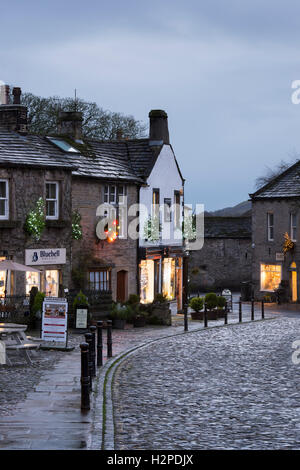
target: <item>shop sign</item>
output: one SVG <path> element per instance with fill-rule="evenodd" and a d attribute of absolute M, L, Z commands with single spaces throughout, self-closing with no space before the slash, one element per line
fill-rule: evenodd
<path fill-rule="evenodd" d="M 76 323 L 75 327 L 78 328 L 82 329 L 86 329 L 88 324 L 88 308 L 85 306 L 81 306 L 83 307 L 77 307 L 76 310 Z"/>
<path fill-rule="evenodd" d="M 46 298 L 43 303 L 42 326 L 42 339 L 47 341 L 62 342 L 67 343 L 67 318 L 68 304 L 66 299 L 60 298 Z"/>
<path fill-rule="evenodd" d="M 66 263 L 66 248 L 50 248 L 48 249 L 31 249 L 25 250 L 25 264 L 33 266 L 36 265 L 64 264 Z"/>
<path fill-rule="evenodd" d="M 276 261 L 284 261 L 284 253 L 278 252 L 276 254 Z"/>

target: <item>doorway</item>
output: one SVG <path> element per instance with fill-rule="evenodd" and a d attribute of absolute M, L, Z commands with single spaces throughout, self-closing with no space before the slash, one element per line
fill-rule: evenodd
<path fill-rule="evenodd" d="M 122 270 L 117 272 L 117 302 L 124 302 L 126 301 L 127 293 L 127 278 L 128 272 L 124 270 Z"/>
<path fill-rule="evenodd" d="M 297 285 L 297 271 L 296 269 L 297 267 L 295 262 L 292 262 L 290 266 L 291 272 L 291 286 L 292 302 L 296 302 L 298 300 Z"/>

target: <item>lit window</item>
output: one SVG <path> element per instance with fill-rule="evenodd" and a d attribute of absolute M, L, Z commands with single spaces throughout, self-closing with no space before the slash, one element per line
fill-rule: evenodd
<path fill-rule="evenodd" d="M 273 291 L 277 289 L 281 281 L 281 266 L 277 265 L 261 264 L 261 290 L 264 291 Z"/>
<path fill-rule="evenodd" d="M 9 215 L 9 204 L 8 185 L 8 181 L 6 180 L 0 180 L 0 219 L 8 219 Z"/>
<path fill-rule="evenodd" d="M 175 258 L 165 258 L 163 261 L 163 280 L 162 291 L 163 295 L 167 297 L 168 300 L 173 300 L 175 297 Z"/>
<path fill-rule="evenodd" d="M 59 271 L 57 270 L 46 270 L 45 273 L 46 278 L 45 282 L 45 286 L 46 296 L 54 297 L 58 297 L 59 283 Z"/>
<path fill-rule="evenodd" d="M 59 191 L 58 189 L 59 187 L 57 182 L 47 182 L 46 185 L 46 218 L 49 219 L 58 219 L 59 213 L 58 207 L 59 198 L 58 200 L 59 193 L 58 195 Z"/>
<path fill-rule="evenodd" d="M 26 271 L 26 294 L 27 296 L 30 292 L 32 287 L 37 287 L 39 291 L 40 289 L 40 275 L 38 272 L 34 272 Z"/>
<path fill-rule="evenodd" d="M 109 291 L 110 289 L 110 271 L 108 270 L 103 270 L 105 269 L 101 270 L 89 271 L 89 290 L 105 291 Z"/>
<path fill-rule="evenodd" d="M 271 213 L 267 213 L 267 221 L 268 229 L 267 227 L 268 233 L 268 241 L 273 241 L 274 239 L 274 214 L 270 212 Z"/>
<path fill-rule="evenodd" d="M 74 153 L 80 153 L 78 150 L 65 141 L 63 140 L 50 137 L 47 138 L 55 145 L 65 152 Z"/>
<path fill-rule="evenodd" d="M 140 266 L 140 287 L 141 299 L 141 303 L 148 303 L 153 302 L 154 298 L 154 260 L 142 260 Z"/>
<path fill-rule="evenodd" d="M 296 214 L 291 213 L 290 216 L 290 236 L 292 241 L 296 241 L 297 239 L 297 221 Z"/>

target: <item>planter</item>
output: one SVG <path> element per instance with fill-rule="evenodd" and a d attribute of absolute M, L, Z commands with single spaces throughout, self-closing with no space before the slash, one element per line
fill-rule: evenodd
<path fill-rule="evenodd" d="M 193 311 L 192 310 L 191 315 L 192 320 L 203 320 L 203 312 L 197 312 Z"/>
<path fill-rule="evenodd" d="M 146 323 L 146 320 L 144 316 L 138 316 L 134 318 L 133 322 L 133 326 L 137 328 L 138 327 L 145 327 Z"/>
<path fill-rule="evenodd" d="M 169 326 L 171 325 L 171 314 L 170 305 L 169 301 L 164 303 L 154 303 L 152 308 L 151 317 L 155 317 L 158 321 L 157 325 L 158 324 Z"/>
<path fill-rule="evenodd" d="M 225 311 L 221 309 L 217 309 L 219 310 L 215 310 L 207 311 L 207 319 L 210 320 L 216 320 L 222 318 L 224 318 L 225 314 Z M 204 319 L 204 311 L 198 312 L 193 312 L 192 310 L 191 315 L 192 320 L 199 320 L 203 321 Z"/>
<path fill-rule="evenodd" d="M 115 329 L 125 329 L 126 321 L 127 320 L 119 319 L 113 319 L 112 323 L 112 327 Z"/>

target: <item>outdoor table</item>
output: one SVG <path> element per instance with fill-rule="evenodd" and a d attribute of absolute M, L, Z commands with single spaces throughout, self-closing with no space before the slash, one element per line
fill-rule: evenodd
<path fill-rule="evenodd" d="M 17 350 L 23 353 L 26 360 L 32 366 L 32 361 L 29 355 L 28 350 L 35 349 L 40 345 L 36 344 L 27 342 L 27 338 L 25 334 L 26 328 L 27 330 L 27 325 L 18 324 L 12 323 L 0 323 L 0 339 L 5 345 L 5 350 Z M 6 359 L 7 363 L 11 365 L 11 361 L 9 359 L 6 354 Z"/>

